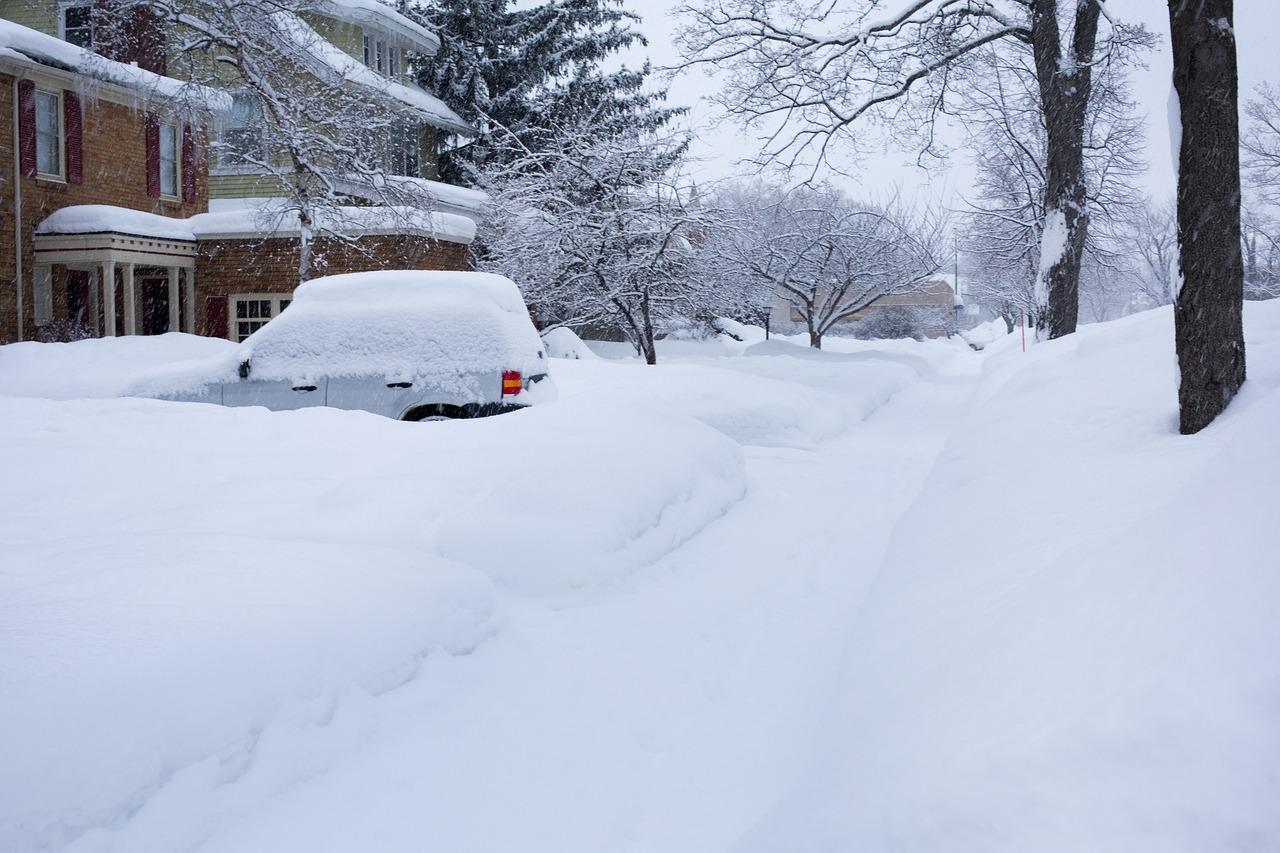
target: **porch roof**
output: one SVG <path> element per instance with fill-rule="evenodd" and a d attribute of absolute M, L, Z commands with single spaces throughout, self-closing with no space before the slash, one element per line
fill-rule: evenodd
<path fill-rule="evenodd" d="M 109 205 L 79 205 L 59 209 L 36 226 L 33 244 L 36 265 L 61 264 L 65 265 L 115 263 L 155 266 L 195 267 L 196 241 L 188 221 Z"/>

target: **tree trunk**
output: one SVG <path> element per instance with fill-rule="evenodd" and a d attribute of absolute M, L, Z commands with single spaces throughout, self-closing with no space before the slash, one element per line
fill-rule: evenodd
<path fill-rule="evenodd" d="M 310 275 L 312 260 L 312 221 L 309 210 L 304 207 L 299 210 L 299 252 L 298 269 L 299 283 L 307 281 Z"/>
<path fill-rule="evenodd" d="M 1084 131 L 1092 87 L 1092 66 L 1099 16 L 1099 2 L 1079 3 L 1073 19 L 1073 33 L 1068 55 L 1064 55 L 1058 25 L 1058 0 L 1034 0 L 1032 19 L 1032 42 L 1042 107 L 1047 132 L 1045 206 L 1046 219 L 1041 249 L 1041 264 L 1036 280 L 1037 328 L 1053 339 L 1075 332 L 1078 320 L 1080 266 L 1088 231 L 1087 199 L 1083 155 Z"/>
<path fill-rule="evenodd" d="M 656 365 L 656 344 L 651 314 L 649 297 L 647 291 L 642 298 L 641 310 L 642 314 L 642 334 L 643 354 L 647 365 Z"/>
<path fill-rule="evenodd" d="M 820 350 L 822 347 L 822 333 L 811 328 L 809 331 L 809 341 L 811 347 Z"/>
<path fill-rule="evenodd" d="M 1180 429 L 1183 434 L 1196 434 L 1224 410 L 1245 380 L 1245 349 L 1242 324 L 1243 268 L 1241 253 L 1238 86 L 1232 0 L 1169 0 L 1175 86 L 1181 118 L 1177 206 L 1181 282 L 1175 304 L 1175 340 L 1180 372 L 1179 397 Z"/>

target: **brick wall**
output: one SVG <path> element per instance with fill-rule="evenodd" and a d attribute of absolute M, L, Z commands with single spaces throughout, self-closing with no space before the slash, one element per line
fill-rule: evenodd
<path fill-rule="evenodd" d="M 21 177 L 23 274 L 25 338 L 34 339 L 32 287 L 32 238 L 35 225 L 61 207 L 84 204 L 108 204 L 182 218 L 207 210 L 207 177 L 205 168 L 196 168 L 196 194 L 191 205 L 152 198 L 147 194 L 144 112 L 110 101 L 85 97 L 83 101 L 83 183 L 75 185 Z M 13 206 L 14 152 L 13 148 L 14 78 L 0 73 L 0 209 L 6 212 L 0 219 L 0 344 L 17 339 L 17 316 Z M 55 290 L 55 308 L 60 304 Z"/>
<path fill-rule="evenodd" d="M 204 240 L 200 241 L 196 269 L 196 328 L 200 334 L 210 334 L 206 321 L 206 305 L 209 297 L 251 293 L 290 293 L 296 288 L 299 244 L 296 238 Z M 471 268 L 467 245 L 413 236 L 387 235 L 365 237 L 351 243 L 322 238 L 314 245 L 313 276 L 388 269 L 463 270 Z"/>

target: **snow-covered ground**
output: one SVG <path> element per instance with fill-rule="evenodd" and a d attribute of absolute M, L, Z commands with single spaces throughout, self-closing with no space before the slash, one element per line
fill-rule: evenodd
<path fill-rule="evenodd" d="M 1095 327 L 1024 354 L 1006 337 L 977 354 L 962 342 L 829 342 L 821 354 L 785 341 L 666 342 L 653 368 L 593 343 L 603 358 L 556 359 L 559 402 L 486 421 L 406 425 L 351 411 L 265 411 L 115 398 L 141 368 L 215 353 L 220 343 L 182 337 L 0 347 L 0 551 L 0 849 L 23 851 L 502 851 L 1161 850 L 1273 849 L 1280 845 L 1280 750 L 1279 579 L 1271 539 L 1280 467 L 1280 303 L 1248 306 L 1249 383 L 1223 419 L 1194 439 L 1176 436 L 1171 316 L 1167 309 Z"/>

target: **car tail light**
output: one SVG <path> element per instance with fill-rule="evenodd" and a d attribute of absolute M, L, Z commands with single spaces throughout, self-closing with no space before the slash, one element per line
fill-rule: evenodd
<path fill-rule="evenodd" d="M 502 373 L 502 396 L 514 396 L 520 394 L 522 389 L 522 376 L 520 371 L 507 370 Z"/>

